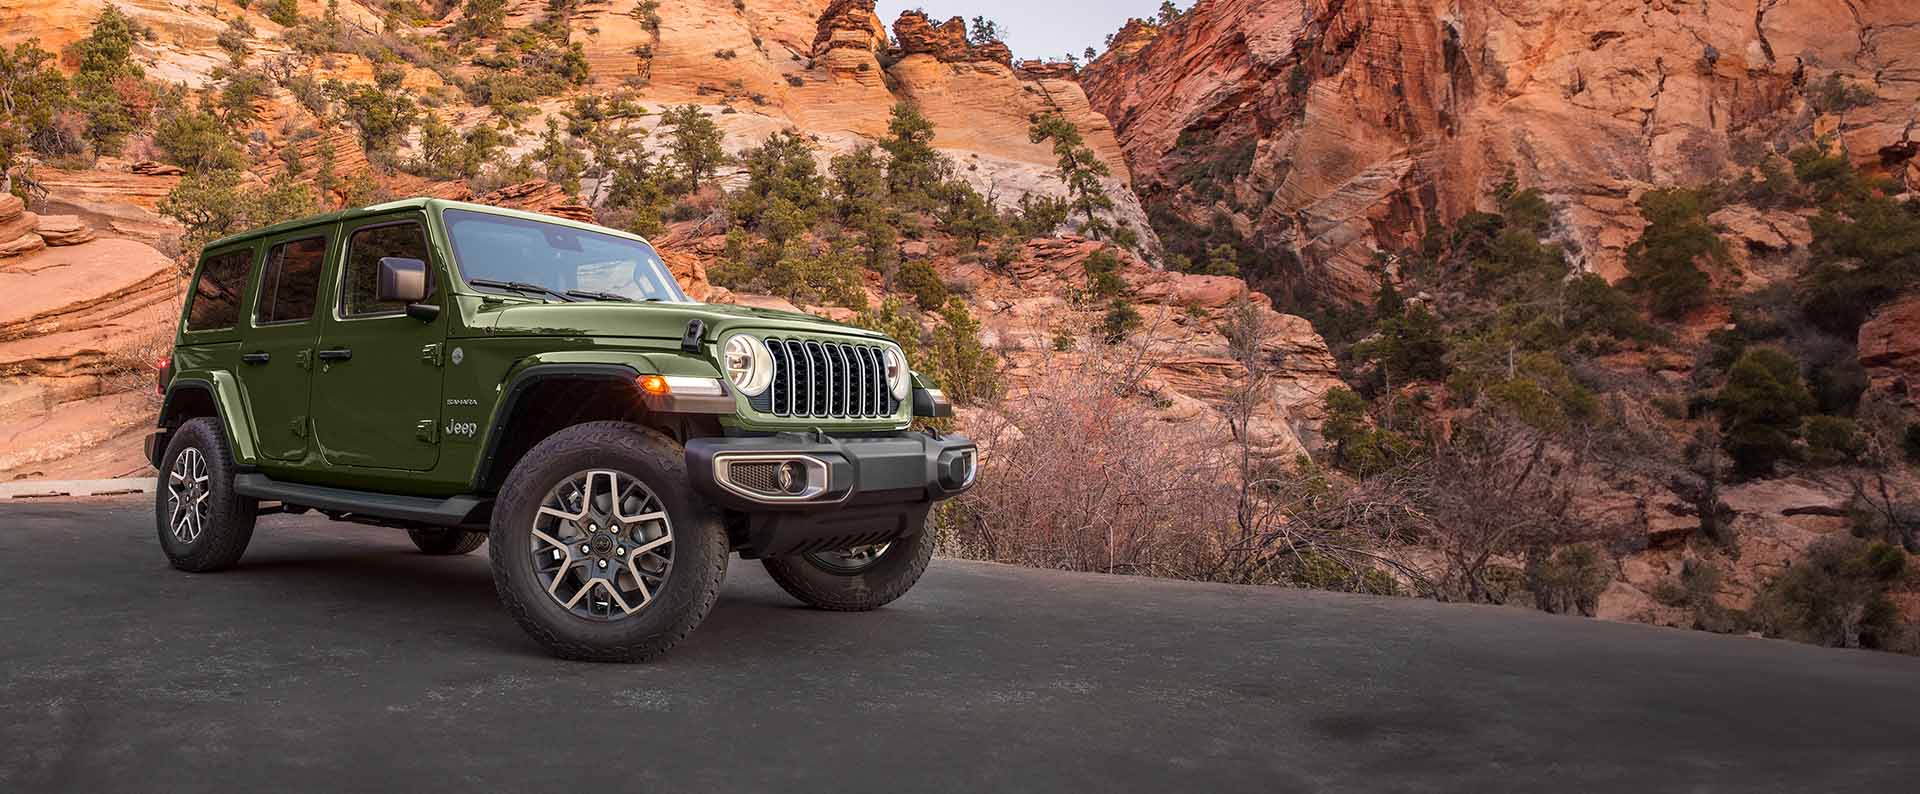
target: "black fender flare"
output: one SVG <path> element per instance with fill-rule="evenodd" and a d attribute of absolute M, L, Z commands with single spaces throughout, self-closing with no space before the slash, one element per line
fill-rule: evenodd
<path fill-rule="evenodd" d="M 515 374 L 497 403 L 491 419 L 485 449 L 470 486 L 477 492 L 487 483 L 494 481 L 499 463 L 500 447 L 507 435 L 507 425 L 512 419 L 520 401 L 533 386 L 543 381 L 564 378 L 614 381 L 633 384 L 640 374 L 636 369 L 626 364 L 550 363 L 528 366 Z"/>
<path fill-rule="evenodd" d="M 176 420 L 177 406 L 176 398 L 185 392 L 194 391 L 204 393 L 214 409 L 214 417 L 219 420 L 223 431 L 230 433 L 234 426 L 228 416 L 218 391 L 211 382 L 198 378 L 183 377 L 176 378 L 169 384 L 157 417 L 156 425 L 157 429 L 150 438 L 147 451 L 148 460 L 156 469 L 160 467 L 160 457 L 164 454 L 166 441 L 181 422 Z"/>

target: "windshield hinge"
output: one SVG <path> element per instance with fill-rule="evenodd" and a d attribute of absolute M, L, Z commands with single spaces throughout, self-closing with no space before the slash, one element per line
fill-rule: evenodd
<path fill-rule="evenodd" d="M 425 443 L 436 443 L 438 439 L 438 429 L 436 420 L 427 419 L 416 421 L 416 438 Z"/>
<path fill-rule="evenodd" d="M 442 350 L 442 346 L 439 342 L 423 346 L 421 350 L 421 360 L 424 362 L 436 367 L 442 366 L 443 361 Z"/>

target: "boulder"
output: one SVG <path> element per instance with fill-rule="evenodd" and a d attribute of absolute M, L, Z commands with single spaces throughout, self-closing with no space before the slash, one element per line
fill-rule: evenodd
<path fill-rule="evenodd" d="M 44 241 L 37 235 L 32 233 L 27 233 L 8 241 L 0 243 L 0 258 L 8 258 L 22 256 L 39 250 L 45 247 Z"/>
<path fill-rule="evenodd" d="M 12 240 L 35 231 L 40 218 L 34 213 L 28 212 L 16 212 L 9 218 L 0 218 L 0 240 Z"/>
<path fill-rule="evenodd" d="M 1872 389 L 1894 400 L 1912 405 L 1916 402 L 1916 389 L 1920 389 L 1920 294 L 1908 294 L 1882 307 L 1859 330 L 1857 339 L 1859 362 L 1867 371 Z"/>
<path fill-rule="evenodd" d="M 48 215 L 40 217 L 36 232 L 48 246 L 64 246 L 75 245 L 91 241 L 95 238 L 94 230 L 76 215 Z"/>

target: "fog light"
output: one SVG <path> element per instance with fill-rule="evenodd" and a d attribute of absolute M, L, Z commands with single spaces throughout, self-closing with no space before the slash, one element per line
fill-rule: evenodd
<path fill-rule="evenodd" d="M 806 491 L 809 485 L 806 468 L 801 462 L 790 460 L 780 465 L 777 471 L 776 482 L 780 490 L 788 494 L 797 495 Z"/>

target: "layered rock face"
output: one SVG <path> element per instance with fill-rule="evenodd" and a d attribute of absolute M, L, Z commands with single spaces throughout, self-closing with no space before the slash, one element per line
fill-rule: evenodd
<path fill-rule="evenodd" d="M 1858 336 L 1859 361 L 1867 370 L 1872 388 L 1881 394 L 1910 407 L 1920 406 L 1920 295 L 1909 295 L 1882 308 L 1860 328 Z"/>
<path fill-rule="evenodd" d="M 42 216 L 40 224 L 53 227 L 50 240 L 81 240 L 0 261 L 0 295 L 8 296 L 0 312 L 0 481 L 28 476 L 69 477 L 119 476 L 143 470 L 139 437 L 158 405 L 152 391 L 155 361 L 168 352 L 172 319 L 178 316 L 179 272 L 172 261 L 145 244 L 123 239 L 93 239 L 83 223 L 63 216 Z"/>
<path fill-rule="evenodd" d="M 1084 75 L 1094 107 L 1113 121 L 1146 203 L 1202 225 L 1221 212 L 1239 232 L 1268 251 L 1297 253 L 1310 288 L 1350 297 L 1365 296 L 1377 283 L 1368 269 L 1377 251 L 1401 248 L 1418 239 L 1432 216 L 1446 221 L 1485 204 L 1493 186 L 1512 173 L 1521 185 L 1542 188 L 1556 208 L 1557 230 L 1579 263 L 1611 279 L 1623 275 L 1623 251 L 1640 230 L 1632 200 L 1651 186 L 1703 183 L 1744 171 L 1766 144 L 1789 145 L 1828 130 L 1861 167 L 1920 186 L 1914 132 L 1920 122 L 1920 8 L 1902 0 L 1642 4 L 1617 0 L 1205 0 L 1167 29 L 1132 24 Z M 1871 99 L 1835 103 L 1821 93 L 1831 75 L 1871 93 Z"/>

